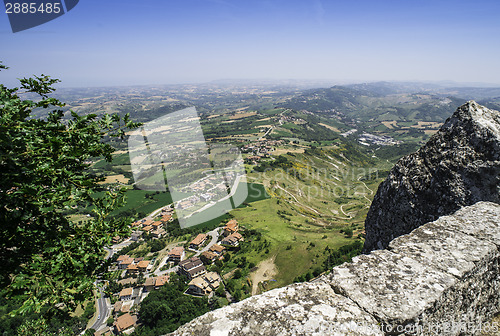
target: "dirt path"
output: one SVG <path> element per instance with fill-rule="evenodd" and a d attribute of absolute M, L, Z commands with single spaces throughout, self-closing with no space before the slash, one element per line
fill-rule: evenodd
<path fill-rule="evenodd" d="M 319 215 L 323 215 L 322 214 L 313 208 L 305 205 L 304 204 L 299 202 L 297 198 L 291 193 L 287 190 L 282 187 L 278 184 L 276 184 L 275 187 L 283 191 L 289 195 L 294 199 L 296 204 L 301 207 L 308 209 L 314 212 Z"/>
<path fill-rule="evenodd" d="M 350 205 L 350 203 L 346 204 L 342 204 L 340 207 L 341 212 L 346 216 L 350 218 L 348 219 L 352 219 L 354 217 L 351 213 L 347 213 L 343 210 L 343 206 L 346 205 Z"/>
<path fill-rule="evenodd" d="M 358 181 L 362 183 L 367 190 L 369 190 L 371 196 L 372 195 L 374 194 L 373 190 L 368 187 L 365 182 L 361 181 L 361 177 L 362 179 L 361 175 L 358 179 Z M 361 195 L 368 201 L 368 204 L 363 208 L 370 208 L 371 202 L 371 201 L 365 194 Z"/>
<path fill-rule="evenodd" d="M 250 278 L 252 282 L 252 295 L 257 294 L 258 288 L 258 284 L 263 281 L 270 280 L 277 274 L 277 270 L 276 266 L 274 262 L 276 257 L 274 256 L 261 262 L 257 266 L 257 270 L 251 274 Z"/>

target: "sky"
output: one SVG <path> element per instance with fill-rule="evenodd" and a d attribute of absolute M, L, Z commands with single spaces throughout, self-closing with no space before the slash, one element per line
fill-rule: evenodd
<path fill-rule="evenodd" d="M 71 87 L 195 83 L 224 79 L 303 79 L 362 82 L 383 80 L 398 81 L 450 81 L 500 84 L 500 1 L 496 0 L 301 0 L 81 0 L 75 8 L 61 17 L 40 26 L 13 34 L 4 8 L 0 5 L 0 60 L 11 69 L 0 72 L 0 82 L 12 87 L 18 78 L 43 73 L 62 80 L 62 86 Z"/>

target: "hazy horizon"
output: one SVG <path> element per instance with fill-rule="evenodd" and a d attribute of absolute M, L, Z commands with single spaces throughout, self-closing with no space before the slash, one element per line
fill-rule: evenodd
<path fill-rule="evenodd" d="M 281 79 L 261 78 L 252 79 L 240 78 L 217 79 L 203 82 L 192 81 L 192 82 L 136 84 L 97 85 L 85 86 L 71 86 L 65 85 L 64 80 L 54 85 L 57 89 L 86 89 L 109 88 L 123 88 L 146 87 L 171 86 L 176 86 L 191 85 L 195 86 L 210 85 L 220 85 L 249 86 L 253 85 L 272 86 L 287 86 L 299 88 L 327 88 L 335 86 L 344 86 L 362 84 L 375 84 L 380 83 L 403 84 L 411 84 L 434 85 L 443 89 L 460 88 L 500 88 L 500 83 L 470 82 L 459 82 L 444 80 L 440 81 L 410 80 L 402 80 L 386 81 L 382 80 L 362 81 L 336 80 L 294 79 L 289 79 L 285 78 Z"/>
<path fill-rule="evenodd" d="M 62 80 L 61 88 L 210 83 L 226 79 L 255 81 L 306 80 L 340 83 L 359 83 L 379 81 L 476 83 L 488 86 L 500 86 L 500 42 L 500 23 L 496 16 L 500 11 L 500 2 L 491 0 L 471 1 L 434 0 L 408 1 L 385 0 L 374 2 L 363 0 L 348 2 L 312 0 L 306 1 L 256 1 L 194 0 L 189 2 L 113 0 L 104 2 L 82 1 L 71 11 L 59 18 L 36 28 L 12 34 L 5 12 L 0 14 L 1 61 L 11 69 L 0 72 L 0 82 L 12 86 L 17 84 L 17 78 L 43 73 Z"/>

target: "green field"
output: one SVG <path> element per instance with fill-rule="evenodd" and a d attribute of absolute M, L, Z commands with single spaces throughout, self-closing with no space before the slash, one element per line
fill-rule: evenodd
<path fill-rule="evenodd" d="M 362 241 L 365 217 L 378 184 L 385 178 L 385 171 L 391 164 L 385 161 L 370 158 L 350 148 L 337 145 L 332 145 L 300 153 L 284 154 L 287 159 L 282 168 L 276 168 L 262 172 L 251 172 L 246 179 L 262 183 L 271 197 L 231 211 L 231 215 L 244 227 L 250 230 L 254 229 L 261 233 L 263 240 L 270 242 L 269 246 L 262 250 L 258 242 L 251 242 L 251 248 L 234 254 L 234 258 L 245 257 L 249 263 L 257 265 L 263 261 L 273 259 L 278 273 L 268 282 L 265 290 L 290 284 L 297 278 L 309 273 L 317 273 L 323 266 L 329 255 L 329 250 L 334 250 L 357 241 Z M 237 281 L 240 287 L 245 288 L 246 280 L 253 277 L 244 269 L 245 277 Z M 353 233 L 348 235 L 343 230 Z"/>
<path fill-rule="evenodd" d="M 169 192 L 160 192 L 157 194 L 153 191 L 128 189 L 126 192 L 126 204 L 121 208 L 112 213 L 115 214 L 127 211 L 132 211 L 134 212 L 148 214 L 159 208 L 168 204 L 172 203 L 172 199 Z M 145 197 L 146 195 L 150 195 L 150 199 Z"/>
<path fill-rule="evenodd" d="M 270 242 L 269 252 L 255 250 L 244 254 L 248 261 L 257 264 L 263 260 L 273 257 L 279 273 L 275 276 L 275 281 L 270 283 L 271 288 L 280 287 L 292 283 L 295 278 L 320 267 L 326 258 L 324 252 L 326 247 L 336 249 L 351 242 L 357 238 L 346 238 L 344 234 L 340 233 L 338 226 L 320 227 L 305 224 L 302 228 L 295 227 L 278 215 L 278 211 L 287 208 L 275 198 L 254 202 L 250 207 L 235 209 L 231 213 L 238 222 L 247 229 L 255 229 L 262 233 L 263 237 Z"/>

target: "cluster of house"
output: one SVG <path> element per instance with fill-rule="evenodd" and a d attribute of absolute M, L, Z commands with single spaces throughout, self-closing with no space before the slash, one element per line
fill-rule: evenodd
<path fill-rule="evenodd" d="M 142 258 L 133 258 L 128 255 L 120 255 L 117 259 L 117 268 L 125 271 L 130 277 L 117 281 L 124 286 L 118 295 L 118 300 L 113 307 L 115 322 L 111 328 L 107 327 L 96 332 L 96 336 L 105 336 L 123 333 L 132 333 L 137 323 L 137 317 L 130 313 L 132 307 L 140 302 L 149 292 L 159 289 L 169 282 L 170 275 L 162 275 L 146 278 L 144 283 L 140 284 L 132 277 L 140 272 L 147 275 L 152 269 L 153 263 Z M 201 296 L 212 295 L 222 283 L 222 277 L 217 272 L 208 272 L 205 266 L 218 260 L 222 260 L 227 249 L 238 245 L 243 238 L 239 231 L 238 221 L 232 219 L 224 226 L 222 234 L 223 238 L 219 243 L 211 246 L 198 257 L 192 257 L 185 260 L 185 251 L 183 245 L 172 248 L 168 254 L 168 260 L 178 265 L 178 273 L 187 277 L 189 281 L 186 294 Z M 189 243 L 189 249 L 199 250 L 207 240 L 209 236 L 201 232 Z M 150 222 L 142 221 L 142 225 Z"/>
<path fill-rule="evenodd" d="M 165 228 L 168 222 L 172 220 L 172 216 L 173 208 L 172 211 L 167 212 L 162 214 L 157 220 L 146 218 L 136 221 L 131 224 L 133 231 L 131 238 L 133 241 L 137 241 L 141 238 L 143 234 L 151 234 L 153 238 L 161 238 L 167 234 Z"/>
<path fill-rule="evenodd" d="M 143 295 L 143 293 L 147 293 L 153 290 L 157 290 L 169 282 L 169 275 L 163 275 L 161 276 L 147 278 L 142 286 L 130 287 L 123 288 L 118 295 L 118 300 L 114 303 L 112 312 L 115 320 L 112 326 L 101 329 L 93 334 L 96 336 L 109 336 L 117 334 L 119 335 L 123 334 L 129 334 L 133 332 L 137 324 L 137 317 L 134 313 L 130 313 L 132 307 L 138 303 Z M 128 284 L 129 282 L 124 281 L 123 284 Z"/>
<path fill-rule="evenodd" d="M 136 279 L 130 277 L 117 281 L 125 287 L 117 294 L 118 299 L 113 306 L 113 313 L 115 320 L 112 327 L 105 327 L 94 334 L 97 336 L 105 336 L 124 333 L 127 334 L 133 332 L 137 321 L 137 316 L 130 313 L 133 306 L 138 304 L 149 292 L 160 289 L 164 285 L 169 282 L 170 275 L 161 275 L 153 277 L 147 277 L 143 283 L 138 284 Z M 152 263 L 142 258 L 132 258 L 128 255 L 120 255 L 117 259 L 117 269 L 126 270 L 126 274 L 132 276 L 140 272 L 146 273 L 152 270 Z M 176 247 L 170 252 L 169 257 L 174 256 L 181 260 L 184 255 L 184 251 L 183 247 Z"/>
<path fill-rule="evenodd" d="M 167 205 L 162 211 L 160 215 L 156 219 L 146 218 L 141 219 L 132 223 L 131 226 L 133 231 L 131 235 L 131 241 L 137 241 L 141 238 L 143 234 L 151 234 L 153 238 L 159 239 L 166 235 L 167 233 L 165 229 L 167 222 L 171 221 L 174 209 Z M 112 239 L 113 244 L 117 244 L 121 242 L 124 238 L 117 236 Z"/>
<path fill-rule="evenodd" d="M 369 145 L 370 143 L 376 145 L 383 145 L 381 146 L 388 145 L 396 145 L 401 143 L 402 142 L 394 139 L 394 138 L 387 136 L 370 134 L 365 132 L 360 136 L 359 137 L 359 142 L 364 145 Z"/>
<path fill-rule="evenodd" d="M 242 239 L 243 241 L 243 236 L 238 232 L 239 228 L 238 222 L 233 219 L 227 223 L 223 229 L 223 234 L 222 232 L 224 238 L 221 240 L 220 245 L 231 247 L 237 247 Z M 208 239 L 208 235 L 203 233 L 199 233 L 189 244 L 189 249 L 196 251 L 200 249 Z M 213 246 L 219 246 L 218 244 Z"/>
<path fill-rule="evenodd" d="M 185 254 L 184 247 L 180 246 L 176 246 L 178 247 L 175 247 L 169 252 L 168 257 L 168 261 L 170 261 L 176 264 L 177 264 L 184 259 Z"/>
<path fill-rule="evenodd" d="M 252 154 L 244 159 L 248 163 L 257 164 L 262 158 L 266 158 L 270 156 L 270 152 L 274 151 L 276 147 L 282 144 L 282 140 L 268 140 L 266 139 L 249 144 L 244 145 L 241 149 L 242 153 Z"/>
<path fill-rule="evenodd" d="M 185 275 L 190 280 L 186 294 L 188 294 L 200 296 L 209 295 L 219 287 L 222 281 L 222 280 L 219 274 L 215 272 L 207 272 L 207 271 L 203 262 L 199 257 L 193 257 L 180 262 L 178 270 L 179 274 Z"/>
<path fill-rule="evenodd" d="M 232 171 L 225 171 L 224 176 L 218 172 L 195 182 L 181 190 L 183 192 L 195 194 L 179 201 L 175 204 L 175 208 L 179 210 L 191 208 L 198 205 L 203 202 L 207 202 L 219 196 L 222 197 L 227 195 L 226 184 L 221 182 L 228 180 L 234 180 L 236 177 L 236 173 Z"/>
<path fill-rule="evenodd" d="M 179 273 L 186 276 L 190 280 L 186 293 L 194 295 L 209 295 L 219 287 L 222 280 L 219 274 L 212 272 L 207 272 L 204 264 L 210 264 L 218 260 L 222 260 L 225 252 L 227 248 L 238 246 L 240 241 L 243 239 L 242 235 L 238 232 L 239 228 L 238 222 L 233 219 L 227 223 L 223 229 L 223 238 L 220 243 L 212 245 L 208 250 L 201 253 L 200 257 L 193 257 L 180 262 L 178 270 Z M 199 234 L 190 244 L 190 248 L 198 249 L 207 238 L 207 234 Z"/>
<path fill-rule="evenodd" d="M 219 244 L 231 247 L 237 247 L 239 244 L 243 239 L 242 235 L 238 232 L 239 230 L 239 226 L 237 221 L 233 219 L 226 224 L 226 225 L 223 230 L 223 235 L 224 237 Z"/>
<path fill-rule="evenodd" d="M 126 274 L 130 275 L 134 275 L 140 272 L 145 272 L 152 266 L 148 260 L 144 260 L 144 258 L 132 258 L 128 255 L 120 255 L 117 259 L 117 263 L 118 269 L 122 270 L 126 270 Z"/>
<path fill-rule="evenodd" d="M 166 284 L 169 280 L 169 275 L 163 275 L 155 277 L 150 277 L 146 279 L 142 286 L 135 287 L 131 287 L 123 288 L 118 295 L 119 299 L 114 306 L 114 313 L 124 312 L 128 312 L 132 304 L 127 309 L 127 301 L 133 300 L 139 297 L 143 293 L 147 293 L 159 289 Z"/>
<path fill-rule="evenodd" d="M 223 255 L 225 251 L 225 247 L 217 244 L 215 244 L 210 247 L 208 251 L 201 253 L 200 257 L 203 262 L 207 264 L 211 264 L 217 260 L 221 260 L 223 259 Z"/>
<path fill-rule="evenodd" d="M 207 234 L 201 233 L 200 233 L 190 242 L 189 247 L 189 248 L 193 250 L 197 250 L 204 244 L 208 237 Z"/>

